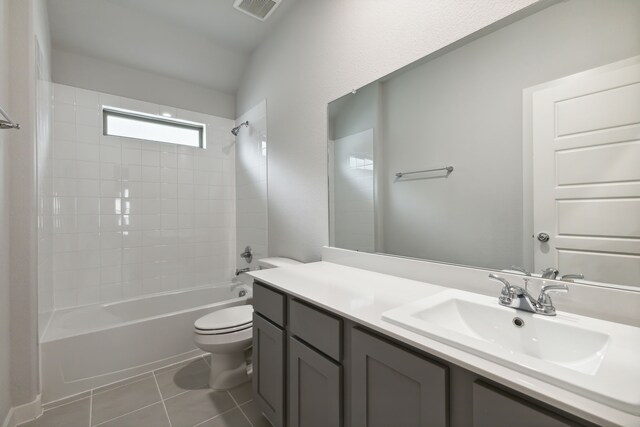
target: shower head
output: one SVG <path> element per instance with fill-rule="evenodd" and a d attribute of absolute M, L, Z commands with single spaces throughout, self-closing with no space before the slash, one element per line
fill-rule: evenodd
<path fill-rule="evenodd" d="M 247 121 L 244 122 L 237 126 L 232 129 L 231 132 L 234 136 L 237 136 L 242 126 L 249 126 L 249 122 Z"/>

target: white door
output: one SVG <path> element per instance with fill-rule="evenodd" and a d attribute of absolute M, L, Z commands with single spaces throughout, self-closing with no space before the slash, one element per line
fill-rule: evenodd
<path fill-rule="evenodd" d="M 593 281 L 640 286 L 640 63 L 636 59 L 575 75 L 553 82 L 552 86 L 533 92 L 532 101 L 534 264 L 536 271 L 552 266 L 560 270 L 561 274 L 582 273 L 587 281 Z M 538 233 L 548 233 L 549 239 L 546 243 L 538 240 Z"/>

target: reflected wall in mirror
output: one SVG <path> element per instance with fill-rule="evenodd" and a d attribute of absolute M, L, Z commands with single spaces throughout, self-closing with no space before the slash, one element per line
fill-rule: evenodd
<path fill-rule="evenodd" d="M 537 274 L 549 267 L 559 270 L 558 278 L 565 274 L 584 274 L 588 283 L 640 286 L 640 79 L 640 1 L 567 0 L 427 57 L 329 104 L 330 244 L 339 248 L 375 252 L 499 270 L 517 266 Z M 439 170 L 396 176 L 400 173 L 430 170 Z"/>

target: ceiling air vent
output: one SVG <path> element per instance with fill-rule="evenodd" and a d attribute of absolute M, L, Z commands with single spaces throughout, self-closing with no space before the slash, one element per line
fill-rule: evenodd
<path fill-rule="evenodd" d="M 269 17 L 281 2 L 283 0 L 235 0 L 233 7 L 259 20 L 264 21 Z"/>

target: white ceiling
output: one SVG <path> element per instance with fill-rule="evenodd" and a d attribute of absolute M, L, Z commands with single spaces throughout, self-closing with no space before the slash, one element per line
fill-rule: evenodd
<path fill-rule="evenodd" d="M 228 93 L 235 93 L 251 53 L 277 24 L 277 23 L 296 0 L 285 0 L 266 22 L 259 21 L 233 8 L 233 0 L 47 0 L 53 47 L 174 78 Z"/>

